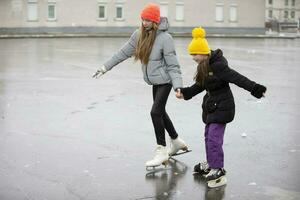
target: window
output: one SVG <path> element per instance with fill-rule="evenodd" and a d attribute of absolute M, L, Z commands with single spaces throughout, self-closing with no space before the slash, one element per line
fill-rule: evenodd
<path fill-rule="evenodd" d="M 107 20 L 107 0 L 98 0 L 98 15 L 97 13 L 98 20 Z"/>
<path fill-rule="evenodd" d="M 268 16 L 269 18 L 273 18 L 273 10 L 269 10 L 268 12 Z"/>
<path fill-rule="evenodd" d="M 288 11 L 284 11 L 284 19 L 287 19 L 288 17 Z"/>
<path fill-rule="evenodd" d="M 223 5 L 217 5 L 216 8 L 216 14 L 215 12 L 216 16 L 214 17 L 216 17 L 216 21 L 219 22 L 223 21 L 224 20 L 223 13 Z"/>
<path fill-rule="evenodd" d="M 285 0 L 285 6 L 288 6 L 288 0 Z"/>
<path fill-rule="evenodd" d="M 106 5 L 100 4 L 98 6 L 98 19 L 106 19 Z"/>
<path fill-rule="evenodd" d="M 28 21 L 37 21 L 38 19 L 38 12 L 37 1 L 35 0 L 30 0 L 28 1 L 27 10 L 27 17 Z"/>
<path fill-rule="evenodd" d="M 123 20 L 123 6 L 121 5 L 117 5 L 116 8 L 116 20 Z"/>
<path fill-rule="evenodd" d="M 268 0 L 268 4 L 271 5 L 273 4 L 273 0 Z"/>
<path fill-rule="evenodd" d="M 168 17 L 168 4 L 166 3 L 160 3 L 160 13 L 162 17 Z"/>
<path fill-rule="evenodd" d="M 295 6 L 295 0 L 292 0 L 292 4 L 291 2 L 292 6 Z"/>
<path fill-rule="evenodd" d="M 48 4 L 48 20 L 56 20 L 56 5 L 52 3 L 50 4 Z"/>
<path fill-rule="evenodd" d="M 230 12 L 229 10 L 230 16 L 229 20 L 232 22 L 236 22 L 237 20 L 237 6 L 234 5 L 230 6 Z"/>
<path fill-rule="evenodd" d="M 291 11 L 290 15 L 292 19 L 295 19 L 295 11 Z"/>
<path fill-rule="evenodd" d="M 177 3 L 176 6 L 176 20 L 181 21 L 185 20 L 184 19 L 184 4 L 182 3 Z"/>

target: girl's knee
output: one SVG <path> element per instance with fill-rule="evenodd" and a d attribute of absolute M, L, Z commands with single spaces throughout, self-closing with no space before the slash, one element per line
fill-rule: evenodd
<path fill-rule="evenodd" d="M 158 109 L 152 109 L 150 113 L 151 116 L 163 116 L 164 112 Z"/>

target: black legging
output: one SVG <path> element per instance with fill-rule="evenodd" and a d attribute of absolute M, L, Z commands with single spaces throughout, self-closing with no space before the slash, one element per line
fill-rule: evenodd
<path fill-rule="evenodd" d="M 153 85 L 153 103 L 151 111 L 151 116 L 155 132 L 157 143 L 159 145 L 161 145 L 166 146 L 165 135 L 165 129 L 166 129 L 172 139 L 177 139 L 178 135 L 165 109 L 166 104 L 172 85 L 170 84 L 165 84 L 161 85 Z"/>

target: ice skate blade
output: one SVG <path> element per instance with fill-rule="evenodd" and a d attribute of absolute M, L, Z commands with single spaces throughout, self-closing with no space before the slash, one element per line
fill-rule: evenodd
<path fill-rule="evenodd" d="M 162 163 L 162 164 L 150 166 L 146 166 L 146 170 L 149 171 L 153 171 L 157 170 L 158 167 L 158 169 L 163 168 L 160 166 L 164 166 L 164 168 L 166 168 L 168 164 L 169 161 L 167 160 L 163 162 Z"/>
<path fill-rule="evenodd" d="M 193 150 L 187 149 L 184 150 L 182 149 L 183 150 L 172 155 L 170 155 L 170 157 L 174 157 L 179 155 L 191 152 Z"/>
<path fill-rule="evenodd" d="M 151 170 L 147 170 L 146 177 L 149 177 L 147 178 L 155 176 L 156 174 L 161 172 L 165 172 L 172 169 L 171 167 L 157 167 L 155 168 L 151 169 L 153 170 L 149 169 Z"/>
<path fill-rule="evenodd" d="M 214 188 L 222 186 L 227 184 L 227 180 L 225 176 L 223 176 L 215 180 L 208 181 L 207 186 L 210 188 Z"/>
<path fill-rule="evenodd" d="M 193 175 L 201 177 L 202 179 L 206 179 L 206 175 L 209 173 L 201 173 L 193 171 L 192 173 Z"/>

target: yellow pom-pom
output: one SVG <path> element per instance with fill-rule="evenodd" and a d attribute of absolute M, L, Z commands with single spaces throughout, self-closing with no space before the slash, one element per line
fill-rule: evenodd
<path fill-rule="evenodd" d="M 205 38 L 206 34 L 205 30 L 201 27 L 197 28 L 194 28 L 192 32 L 192 34 L 193 38 L 197 39 L 198 38 Z"/>

